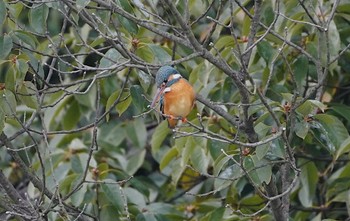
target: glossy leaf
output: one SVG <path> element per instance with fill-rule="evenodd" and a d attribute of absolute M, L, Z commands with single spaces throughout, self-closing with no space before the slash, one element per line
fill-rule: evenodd
<path fill-rule="evenodd" d="M 127 165 L 124 171 L 130 175 L 134 175 L 136 172 L 142 165 L 145 159 L 146 151 L 146 150 L 142 149 L 144 150 L 140 150 L 133 154 L 133 156 L 128 159 L 128 161 Z"/>
<path fill-rule="evenodd" d="M 336 151 L 335 160 L 337 159 L 343 154 L 350 151 L 350 136 L 342 142 L 338 150 Z"/>
<path fill-rule="evenodd" d="M 217 191 L 223 190 L 225 188 L 229 186 L 236 180 L 241 177 L 242 177 L 243 173 L 243 172 L 239 165 L 235 164 L 234 164 L 230 166 L 229 166 L 223 170 L 222 171 L 219 176 L 219 178 L 214 181 L 214 186 Z"/>
<path fill-rule="evenodd" d="M 170 56 L 165 49 L 158 45 L 152 44 L 153 45 L 149 45 L 149 46 L 152 51 L 154 55 L 157 60 L 155 61 L 158 63 L 163 63 L 167 62 L 171 60 L 171 56 Z"/>
<path fill-rule="evenodd" d="M 7 16 L 7 12 L 6 5 L 4 1 L 1 1 L 0 4 L 0 29 L 2 29 L 2 27 L 5 22 Z"/>
<path fill-rule="evenodd" d="M 257 172 L 255 168 L 254 162 L 252 158 L 252 157 L 249 156 L 244 159 L 244 166 L 250 177 L 252 181 L 256 184 L 260 184 L 262 183 L 262 179 L 261 181 L 259 175 Z"/>
<path fill-rule="evenodd" d="M 315 196 L 316 187 L 318 180 L 318 172 L 316 167 L 314 163 L 312 162 L 307 162 L 307 163 L 303 165 L 300 177 L 301 182 L 302 186 L 298 193 L 299 199 L 301 203 L 304 207 L 311 207 L 313 204 L 313 200 Z"/>
<path fill-rule="evenodd" d="M 349 134 L 344 125 L 339 119 L 331 115 L 325 114 L 319 114 L 314 117 L 323 125 L 323 126 L 329 138 L 337 150 L 339 149 L 343 141 L 347 139 L 349 136 Z"/>
<path fill-rule="evenodd" d="M 0 36 L 0 59 L 4 59 L 8 56 L 12 49 L 13 45 L 11 37 L 7 35 L 2 35 L 4 36 Z"/>
<path fill-rule="evenodd" d="M 69 105 L 65 114 L 62 121 L 63 128 L 67 130 L 74 128 L 75 124 L 76 125 L 78 121 L 79 123 L 81 112 L 80 114 L 79 105 L 77 101 L 74 101 Z"/>
<path fill-rule="evenodd" d="M 331 109 L 334 111 L 339 114 L 349 122 L 350 122 L 350 115 L 348 114 L 350 111 L 350 107 L 342 104 L 336 104 L 338 105 L 333 105 L 332 104 Z"/>
<path fill-rule="evenodd" d="M 26 106 L 31 108 L 36 109 L 38 108 L 37 91 L 37 90 L 33 83 L 28 81 L 22 81 L 24 82 L 20 83 L 17 89 L 18 94 L 17 94 L 19 98 Z"/>
<path fill-rule="evenodd" d="M 133 103 L 141 113 L 144 109 L 146 105 L 146 101 L 143 96 L 142 98 L 143 92 L 142 88 L 138 85 L 135 85 L 130 88 L 130 93 Z"/>
<path fill-rule="evenodd" d="M 169 149 L 163 157 L 161 161 L 159 166 L 160 168 L 160 170 L 162 170 L 167 166 L 168 166 L 171 161 L 178 155 L 178 151 L 176 147 L 171 147 L 173 148 Z"/>
<path fill-rule="evenodd" d="M 31 26 L 35 31 L 41 34 L 44 34 L 46 31 L 47 20 L 49 11 L 48 6 L 47 8 L 46 4 L 42 3 L 43 4 L 38 5 L 30 10 L 29 19 Z"/>
<path fill-rule="evenodd" d="M 269 63 L 272 59 L 274 52 L 274 50 L 270 44 L 266 41 L 261 41 L 257 46 L 257 48 L 258 52 L 262 58 L 267 62 L 265 63 Z"/>
<path fill-rule="evenodd" d="M 168 127 L 168 123 L 166 121 L 162 121 L 156 128 L 152 136 L 151 141 L 152 153 L 157 153 L 162 144 L 165 139 L 169 133 L 170 131 Z"/>
<path fill-rule="evenodd" d="M 0 111 L 0 135 L 2 133 L 5 125 L 5 115 L 3 111 Z"/>
<path fill-rule="evenodd" d="M 261 183 L 269 184 L 272 176 L 272 168 L 268 161 L 264 159 L 259 159 L 255 154 L 254 156 L 253 154 L 252 159 L 254 163 L 255 169 L 256 167 L 256 172 L 258 176 Z"/>
<path fill-rule="evenodd" d="M 321 101 L 313 100 L 308 100 L 306 101 L 296 109 L 298 113 L 302 114 L 303 116 L 307 116 L 313 112 L 314 110 L 315 112 L 315 108 L 319 108 L 323 113 L 327 107 L 327 106 L 320 102 Z"/>
<path fill-rule="evenodd" d="M 39 44 L 37 39 L 30 33 L 25 31 L 19 30 L 12 33 L 16 39 L 17 37 L 21 44 L 22 44 L 26 45 L 32 49 L 35 49 L 37 46 Z"/>
<path fill-rule="evenodd" d="M 122 188 L 117 184 L 101 184 L 102 189 L 105 195 L 110 202 L 119 213 L 123 211 L 124 206 L 123 197 L 122 197 L 120 188 Z M 113 180 L 107 179 L 104 181 L 112 183 L 116 182 Z"/>
<path fill-rule="evenodd" d="M 14 95 L 11 91 L 7 90 L 1 90 L 0 93 L 0 109 L 3 113 L 5 116 L 9 117 L 13 116 L 16 112 L 17 103 Z"/>
<path fill-rule="evenodd" d="M 308 59 L 304 56 L 299 56 L 295 61 L 292 66 L 294 77 L 295 75 L 295 80 L 299 90 L 301 93 L 301 91 L 304 87 L 306 83 L 307 78 L 308 66 Z"/>
<path fill-rule="evenodd" d="M 138 73 L 138 78 L 140 82 L 141 86 L 145 92 L 146 91 L 147 91 L 150 86 L 151 86 L 152 80 L 151 76 L 150 76 L 142 71 L 143 70 L 139 70 Z"/>
<path fill-rule="evenodd" d="M 126 129 L 127 135 L 134 144 L 136 146 L 142 148 L 146 145 L 147 138 L 147 134 L 146 127 L 144 123 L 141 118 L 139 118 L 135 120 L 130 124 L 126 125 Z"/>
<path fill-rule="evenodd" d="M 121 96 L 121 101 L 116 105 L 116 109 L 119 115 L 122 115 L 129 107 L 132 101 L 132 99 L 129 93 L 123 92 Z"/>
<path fill-rule="evenodd" d="M 138 33 L 138 27 L 136 23 L 135 22 L 124 17 L 119 15 L 117 15 L 118 19 L 124 28 L 129 32 L 135 35 Z M 127 0 L 117 0 L 116 3 L 122 7 L 125 11 L 130 13 L 133 14 L 133 9 L 130 4 Z"/>
<path fill-rule="evenodd" d="M 121 62 L 125 61 L 125 60 L 121 54 L 116 49 L 112 48 L 107 51 L 104 56 L 100 61 L 99 67 L 102 68 L 110 68 L 111 66 Z"/>
<path fill-rule="evenodd" d="M 297 122 L 295 126 L 295 131 L 296 135 L 302 139 L 306 139 L 305 138 L 309 131 L 310 126 L 307 122 L 303 121 L 299 122 Z"/>
<path fill-rule="evenodd" d="M 18 77 L 20 80 L 24 80 L 25 78 L 25 76 L 29 68 L 29 66 L 25 60 L 23 59 L 17 59 L 16 62 L 16 67 L 18 71 L 17 73 L 18 73 L 17 79 Z"/>
<path fill-rule="evenodd" d="M 193 150 L 190 155 L 190 157 L 193 167 L 198 171 L 205 174 L 206 172 L 207 174 L 208 163 L 209 165 L 209 160 L 206 155 L 204 151 L 200 146 L 194 145 L 192 146 Z"/>
<path fill-rule="evenodd" d="M 90 2 L 90 0 L 77 0 L 76 3 L 77 7 L 79 11 L 86 7 Z"/>

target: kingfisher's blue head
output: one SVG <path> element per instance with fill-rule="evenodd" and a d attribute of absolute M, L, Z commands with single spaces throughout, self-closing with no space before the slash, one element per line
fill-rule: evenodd
<path fill-rule="evenodd" d="M 150 107 L 153 108 L 155 105 L 160 99 L 164 91 L 167 87 L 169 87 L 180 79 L 181 77 L 180 73 L 174 68 L 170 66 L 162 66 L 158 71 L 156 75 L 156 80 L 157 92 L 154 98 Z"/>
<path fill-rule="evenodd" d="M 160 88 L 163 83 L 165 83 L 165 85 L 168 81 L 170 76 L 173 75 L 179 75 L 179 72 L 174 68 L 170 66 L 162 66 L 158 71 L 156 75 L 156 82 L 157 88 Z"/>

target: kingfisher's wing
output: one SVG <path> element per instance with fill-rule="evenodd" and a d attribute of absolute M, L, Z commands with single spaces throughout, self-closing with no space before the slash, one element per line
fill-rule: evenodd
<path fill-rule="evenodd" d="M 164 98 L 163 94 L 160 98 L 159 102 L 160 106 L 160 110 L 163 115 L 164 113 Z M 165 119 L 164 115 L 162 118 Z"/>

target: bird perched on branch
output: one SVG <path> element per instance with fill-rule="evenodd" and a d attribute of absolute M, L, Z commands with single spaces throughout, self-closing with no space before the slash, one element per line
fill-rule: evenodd
<path fill-rule="evenodd" d="M 191 111 L 194 105 L 195 93 L 193 87 L 189 84 L 187 80 L 183 78 L 179 72 L 174 68 L 170 66 L 162 66 L 158 71 L 156 75 L 157 92 L 156 93 L 150 107 L 154 108 L 155 104 L 159 102 L 160 104 L 160 111 L 162 112 L 163 116 L 167 118 L 169 128 L 174 128 L 177 124 L 179 119 L 183 122 L 187 121 L 186 117 Z"/>

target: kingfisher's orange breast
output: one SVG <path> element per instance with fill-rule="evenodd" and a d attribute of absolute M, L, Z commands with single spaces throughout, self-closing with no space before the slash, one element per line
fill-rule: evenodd
<path fill-rule="evenodd" d="M 180 117 L 185 118 L 191 111 L 193 107 L 195 98 L 195 93 L 192 86 L 184 79 L 182 77 L 179 81 L 170 86 L 170 91 L 169 91 L 164 94 L 164 98 L 163 102 L 164 108 L 163 110 L 164 114 L 168 115 L 172 115 L 174 117 Z M 177 122 L 177 121 L 172 122 L 170 119 L 168 119 L 170 127 L 174 127 Z"/>

